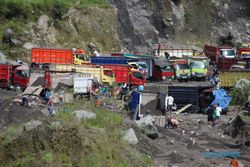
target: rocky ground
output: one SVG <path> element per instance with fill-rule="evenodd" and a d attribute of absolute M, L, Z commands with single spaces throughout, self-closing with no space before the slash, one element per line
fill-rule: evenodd
<path fill-rule="evenodd" d="M 249 153 L 250 149 L 249 138 L 249 126 L 250 122 L 249 116 L 241 114 L 237 117 L 239 110 L 234 108 L 226 115 L 222 115 L 219 125 L 213 128 L 206 123 L 207 116 L 202 114 L 192 114 L 182 113 L 175 116 L 180 120 L 180 124 L 178 128 L 165 128 L 157 126 L 158 132 L 158 138 L 153 140 L 145 135 L 141 130 L 129 117 L 124 120 L 124 129 L 132 127 L 138 140 L 135 145 L 136 150 L 152 158 L 154 163 L 149 166 L 178 166 L 178 167 L 187 166 L 228 166 L 231 159 L 230 157 L 207 158 L 203 156 L 203 152 L 239 152 L 241 156 L 237 158 L 242 166 L 248 166 L 250 161 Z M 0 131 L 2 143 L 1 147 L 4 147 L 0 155 L 1 161 L 9 160 L 24 156 L 24 153 L 17 153 L 24 149 L 30 153 L 34 153 L 39 150 L 47 149 L 60 152 L 59 148 L 54 148 L 53 145 L 58 144 L 57 142 L 61 137 L 62 143 L 67 144 L 64 149 L 70 148 L 68 153 L 77 156 L 77 154 L 84 154 L 78 144 L 82 145 L 85 141 L 67 142 L 73 138 L 68 138 L 67 134 L 70 136 L 74 135 L 82 141 L 81 135 L 89 135 L 95 133 L 90 129 L 79 129 L 69 124 L 57 119 L 50 119 L 41 112 L 41 109 L 37 109 L 24 107 L 11 103 L 13 99 L 17 94 L 12 91 L 1 90 L 2 105 L 0 119 Z M 6 141 L 5 130 L 14 125 L 18 125 L 24 128 L 15 140 L 11 141 Z M 120 114 L 127 116 L 126 112 L 120 109 L 118 103 L 113 100 L 105 100 L 103 107 L 116 112 L 120 110 Z M 148 166 L 148 165 L 136 161 L 130 166 Z M 51 131 L 51 126 L 62 126 L 61 130 Z M 75 164 L 78 164 L 74 158 L 70 156 L 71 161 Z M 41 166 L 41 162 L 34 160 L 34 164 Z M 28 143 L 33 143 L 30 147 Z M 99 132 L 94 132 L 99 135 Z"/>

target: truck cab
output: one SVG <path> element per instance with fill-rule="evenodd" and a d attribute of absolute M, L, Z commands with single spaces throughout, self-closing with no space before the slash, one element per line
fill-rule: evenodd
<path fill-rule="evenodd" d="M 74 52 L 73 50 L 73 58 L 74 64 L 79 65 L 81 65 L 89 62 L 89 58 L 86 54 L 85 56 L 85 51 L 82 49 L 78 49 Z"/>
<path fill-rule="evenodd" d="M 130 85 L 145 85 L 146 81 L 144 74 L 145 73 L 140 72 L 142 71 L 131 69 L 130 75 L 129 79 L 130 77 Z"/>
<path fill-rule="evenodd" d="M 175 78 L 180 81 L 184 80 L 187 81 L 191 78 L 190 65 L 189 67 L 188 60 L 186 59 L 174 59 L 176 60 L 171 60 L 173 66 L 175 70 Z"/>
<path fill-rule="evenodd" d="M 208 71 L 207 67 L 208 69 L 208 60 L 205 56 L 204 58 L 191 58 L 189 61 L 190 66 L 191 70 L 191 78 L 198 79 L 200 79 L 205 80 L 207 77 Z"/>
<path fill-rule="evenodd" d="M 227 58 L 235 58 L 236 57 L 236 53 L 234 49 L 232 48 L 228 49 L 220 49 L 220 56 Z"/>

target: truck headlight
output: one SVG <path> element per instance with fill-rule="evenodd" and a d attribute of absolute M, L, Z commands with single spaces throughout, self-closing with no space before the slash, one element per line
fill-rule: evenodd
<path fill-rule="evenodd" d="M 162 80 L 165 80 L 166 78 L 166 76 L 162 76 Z"/>

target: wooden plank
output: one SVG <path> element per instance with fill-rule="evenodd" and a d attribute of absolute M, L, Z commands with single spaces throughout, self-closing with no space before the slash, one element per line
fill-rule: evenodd
<path fill-rule="evenodd" d="M 179 114 L 181 113 L 190 107 L 191 105 L 192 107 L 192 104 L 188 104 L 186 105 L 180 109 L 175 112 L 172 113 Z"/>

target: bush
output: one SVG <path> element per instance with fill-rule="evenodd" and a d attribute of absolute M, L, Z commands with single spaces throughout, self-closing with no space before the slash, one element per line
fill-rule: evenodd
<path fill-rule="evenodd" d="M 243 86 L 236 88 L 235 88 L 231 91 L 232 99 L 232 104 L 235 105 L 243 105 L 247 102 L 248 98 L 248 97 L 250 94 L 250 84 L 245 84 L 247 83 L 243 84 L 241 85 Z"/>

